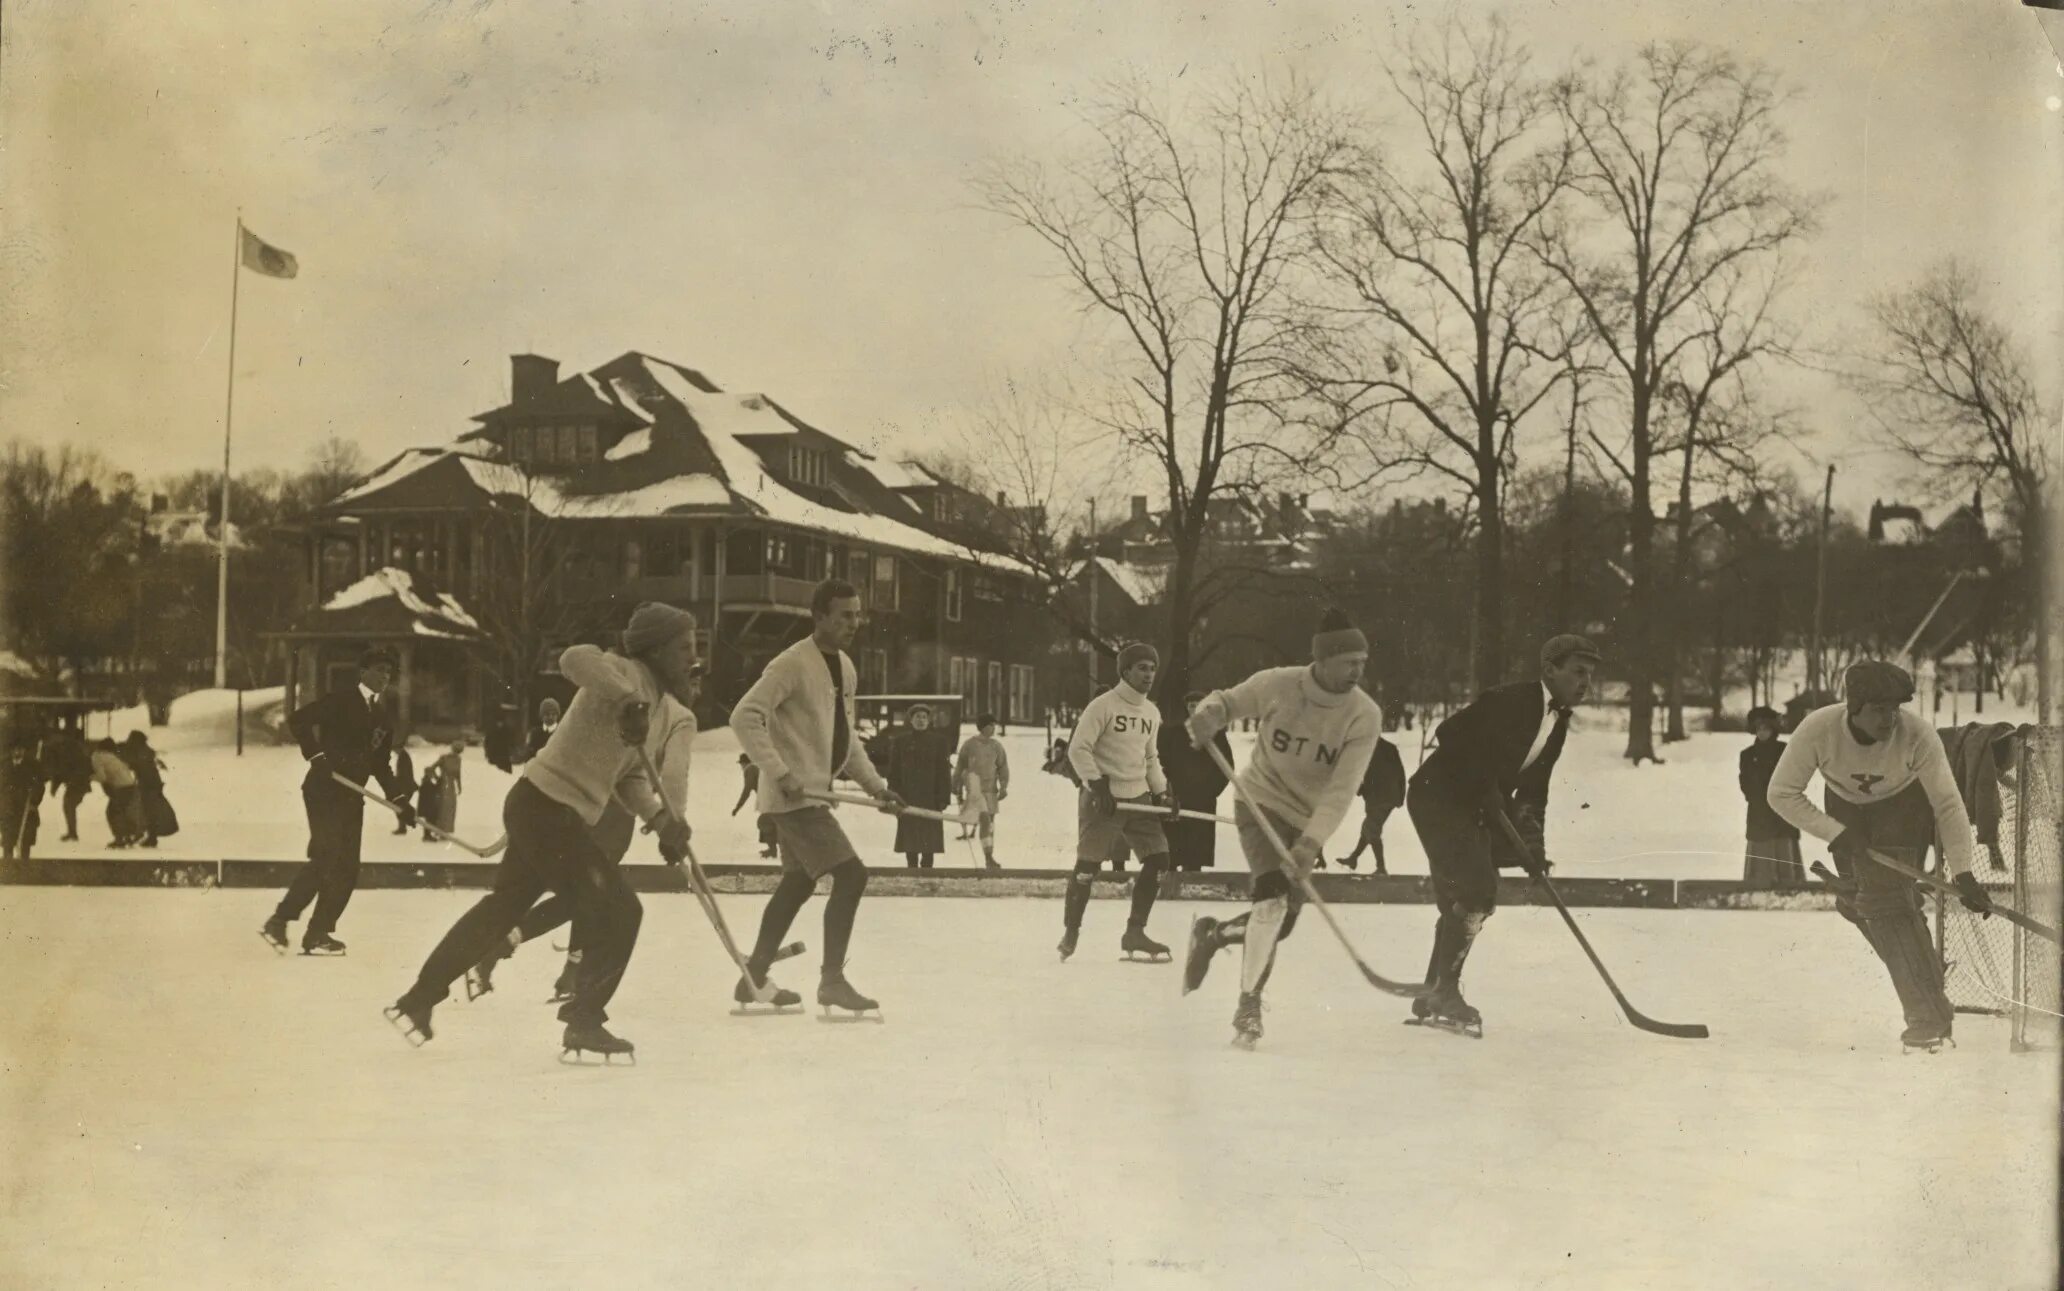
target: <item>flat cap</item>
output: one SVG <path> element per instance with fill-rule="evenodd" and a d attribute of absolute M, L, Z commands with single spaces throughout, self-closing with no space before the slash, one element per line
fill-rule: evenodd
<path fill-rule="evenodd" d="M 1540 659 L 1543 666 L 1560 666 L 1573 657 L 1587 658 L 1595 662 L 1601 661 L 1602 657 L 1598 649 L 1585 637 L 1573 634 L 1561 634 L 1550 638 L 1541 646 Z"/>
<path fill-rule="evenodd" d="M 1911 675 L 1897 665 L 1881 660 L 1863 660 L 1851 665 L 1844 674 L 1844 689 L 1847 700 L 1853 704 L 1881 702 L 1904 703 L 1915 697 L 1915 687 Z"/>

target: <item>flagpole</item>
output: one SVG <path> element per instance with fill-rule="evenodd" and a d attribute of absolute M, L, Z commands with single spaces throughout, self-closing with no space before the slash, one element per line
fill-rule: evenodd
<path fill-rule="evenodd" d="M 240 275 L 243 228 L 239 209 L 233 246 L 232 269 L 232 307 L 228 349 L 229 358 L 225 412 L 225 426 L 220 517 L 218 536 L 218 592 L 214 686 L 218 689 L 226 688 L 228 554 L 230 483 L 230 462 L 235 366 L 237 300 Z"/>

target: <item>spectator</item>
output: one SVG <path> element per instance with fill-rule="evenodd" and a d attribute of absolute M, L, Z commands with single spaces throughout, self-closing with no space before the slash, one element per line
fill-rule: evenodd
<path fill-rule="evenodd" d="M 485 735 L 484 753 L 488 764 L 505 773 L 511 773 L 516 760 L 516 735 L 512 718 L 514 705 L 503 704 L 489 721 Z"/>
<path fill-rule="evenodd" d="M 398 803 L 406 803 L 416 796 L 420 788 L 415 772 L 413 757 L 408 750 L 408 745 L 415 742 L 416 737 L 412 736 L 398 742 L 394 750 L 393 761 L 395 779 L 404 791 L 392 800 Z M 398 836 L 407 834 L 410 828 L 397 817 L 396 826 L 392 832 Z"/>
<path fill-rule="evenodd" d="M 424 841 L 441 841 L 427 826 L 433 826 L 447 835 L 455 831 L 456 814 L 462 786 L 461 768 L 464 740 L 451 743 L 448 750 L 426 769 L 423 776 L 423 796 L 430 796 L 431 786 L 435 786 L 434 798 L 419 808 L 425 828 L 422 836 Z"/>
<path fill-rule="evenodd" d="M 757 794 L 760 776 L 759 769 L 748 754 L 741 752 L 738 759 L 742 772 L 743 782 L 741 793 L 730 814 L 735 816 L 741 808 Z M 761 847 L 760 856 L 765 859 L 777 858 L 777 841 L 771 816 L 762 813 L 757 816 L 757 834 Z"/>
<path fill-rule="evenodd" d="M 906 713 L 907 729 L 893 744 L 885 770 L 891 788 L 910 805 L 943 811 L 952 797 L 952 760 L 946 735 L 933 727 L 931 709 L 917 704 Z M 941 821 L 906 815 L 898 817 L 894 850 L 904 855 L 909 868 L 931 868 L 945 840 Z"/>
<path fill-rule="evenodd" d="M 557 729 L 562 717 L 562 708 L 557 700 L 547 696 L 539 705 L 538 724 L 533 730 L 526 754 L 526 759 L 540 753 L 551 736 Z"/>
<path fill-rule="evenodd" d="M 1163 723 L 1158 736 L 1161 764 L 1179 808 L 1213 814 L 1228 781 L 1208 752 L 1192 746 L 1183 723 Z M 1163 825 L 1170 845 L 1171 869 L 1197 871 L 1215 865 L 1215 824 L 1207 820 L 1177 819 Z M 1222 730 L 1213 737 L 1213 744 L 1230 765 L 1232 748 Z M 1184 698 L 1186 716 L 1194 712 L 1205 692 L 1191 691 Z"/>
<path fill-rule="evenodd" d="M 12 735 L 4 762 L 0 760 L 0 859 L 29 859 L 40 828 L 39 804 L 44 795 L 44 772 L 36 756 L 36 740 L 33 732 L 23 731 Z"/>
<path fill-rule="evenodd" d="M 974 804 L 978 819 L 977 827 L 987 868 L 1001 868 L 994 856 L 995 817 L 1009 788 L 1009 763 L 1004 747 L 996 735 L 998 724 L 993 715 L 983 714 L 977 718 L 978 733 L 967 740 L 960 749 L 953 775 L 963 801 Z"/>
<path fill-rule="evenodd" d="M 1341 862 L 1349 870 L 1357 869 L 1357 860 L 1365 847 L 1373 852 L 1373 874 L 1388 874 L 1382 832 L 1389 815 L 1404 804 L 1407 784 L 1400 754 L 1396 746 L 1385 738 L 1379 738 L 1358 793 L 1364 805 L 1364 815 L 1359 839 L 1354 849 Z"/>
<path fill-rule="evenodd" d="M 143 831 L 137 800 L 137 784 L 135 774 L 120 756 L 113 738 L 103 738 L 94 745 L 91 760 L 93 778 L 108 796 L 106 819 L 112 834 L 111 848 L 125 848 L 131 846 L 141 839 Z"/>
<path fill-rule="evenodd" d="M 135 775 L 137 790 L 137 810 L 143 831 L 140 846 L 154 849 L 160 839 L 178 833 L 179 825 L 176 815 L 164 792 L 163 771 L 167 766 L 151 746 L 144 730 L 132 730 L 119 753 Z"/>
<path fill-rule="evenodd" d="M 1751 710 L 1746 719 L 1755 741 L 1740 753 L 1738 782 L 1747 804 L 1745 856 L 1743 882 L 1760 887 L 1797 886 L 1803 879 L 1798 829 L 1769 806 L 1767 796 L 1770 779 L 1786 744 L 1778 738 L 1781 718 L 1773 709 L 1760 706 Z"/>
<path fill-rule="evenodd" d="M 81 731 L 69 729 L 60 732 L 46 745 L 44 771 L 50 778 L 51 791 L 54 795 L 62 788 L 61 804 L 67 830 L 60 841 L 78 841 L 77 810 L 95 780 L 89 749 Z"/>

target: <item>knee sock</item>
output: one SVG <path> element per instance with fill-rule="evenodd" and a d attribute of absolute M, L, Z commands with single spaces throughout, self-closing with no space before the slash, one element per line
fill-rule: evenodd
<path fill-rule="evenodd" d="M 844 965 L 859 903 L 868 881 L 868 872 L 859 860 L 848 860 L 833 871 L 832 891 L 825 908 L 823 973 L 828 976 L 838 973 Z"/>
<path fill-rule="evenodd" d="M 1092 892 L 1092 885 L 1100 863 L 1093 861 L 1078 860 L 1071 875 L 1064 899 L 1064 926 L 1068 928 L 1079 928 Z"/>
<path fill-rule="evenodd" d="M 795 869 L 784 874 L 765 907 L 757 940 L 748 962 L 757 976 L 765 973 L 795 918 L 814 890 L 814 881 L 805 873 Z"/>
<path fill-rule="evenodd" d="M 1145 859 L 1135 880 L 1131 900 L 1129 926 L 1143 930 L 1158 895 L 1160 879 L 1167 861 L 1165 854 Z"/>
<path fill-rule="evenodd" d="M 1262 988 L 1272 963 L 1275 946 L 1287 913 L 1288 901 L 1286 897 L 1276 896 L 1256 902 L 1249 913 L 1245 931 L 1242 970 L 1242 993 L 1254 993 Z"/>

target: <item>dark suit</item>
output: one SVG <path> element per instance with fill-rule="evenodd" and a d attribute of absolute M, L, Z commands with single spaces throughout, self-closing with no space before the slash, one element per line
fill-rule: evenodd
<path fill-rule="evenodd" d="M 1490 815 L 1493 804 L 1506 813 L 1538 849 L 1550 778 L 1566 738 L 1567 712 L 1559 713 L 1538 758 L 1521 768 L 1540 731 L 1545 707 L 1544 688 L 1538 680 L 1493 687 L 1436 728 L 1437 747 L 1410 779 L 1406 807 L 1426 851 L 1440 917 L 1428 979 L 1457 986 L 1462 963 L 1482 923 L 1495 910 L 1498 868 L 1526 864 Z"/>
<path fill-rule="evenodd" d="M 408 788 L 391 771 L 392 721 L 384 702 L 369 708 L 357 683 L 336 689 L 292 713 L 287 722 L 310 764 L 301 788 L 309 826 L 308 862 L 296 875 L 276 911 L 276 917 L 291 923 L 314 899 L 315 910 L 303 939 L 304 945 L 332 933 L 354 891 L 359 869 L 365 799 L 331 779 L 333 773 L 361 786 L 376 777 L 389 799 L 404 800 Z"/>
<path fill-rule="evenodd" d="M 1158 750 L 1169 788 L 1181 808 L 1214 813 L 1228 781 L 1207 752 L 1192 745 L 1182 721 L 1164 722 L 1158 736 Z M 1179 819 L 1162 825 L 1169 844 L 1171 869 L 1197 871 L 1215 865 L 1215 825 L 1209 821 Z M 1224 731 L 1213 737 L 1214 745 L 1230 765 L 1233 753 Z"/>

